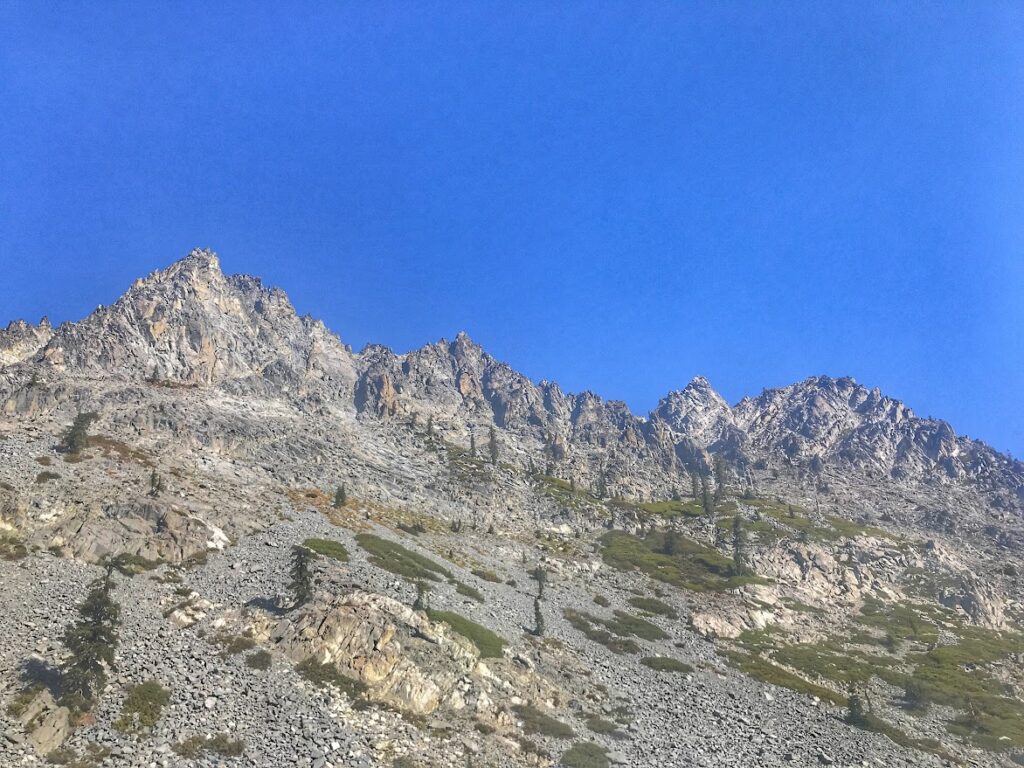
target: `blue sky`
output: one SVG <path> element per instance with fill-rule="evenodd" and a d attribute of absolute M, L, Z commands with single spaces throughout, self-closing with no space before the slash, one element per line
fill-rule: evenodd
<path fill-rule="evenodd" d="M 406 350 L 464 329 L 496 356 L 530 375 L 623 400 L 643 414 L 666 392 L 703 373 L 730 400 L 820 373 L 853 376 L 1002 449 L 1024 455 L 1024 10 L 1020 3 L 363 3 L 343 4 L 33 3 L 0 3 L 0 318 L 77 320 L 143 275 L 202 245 L 219 251 L 226 271 L 250 272 L 286 289 L 299 310 L 318 316 L 357 349 L 371 340 Z"/>

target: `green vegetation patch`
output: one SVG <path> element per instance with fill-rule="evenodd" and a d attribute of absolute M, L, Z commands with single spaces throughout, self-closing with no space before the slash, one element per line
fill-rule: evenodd
<path fill-rule="evenodd" d="M 668 604 L 656 598 L 644 597 L 633 597 L 629 599 L 629 603 L 640 610 L 650 614 L 657 614 L 672 619 L 678 619 L 678 613 Z"/>
<path fill-rule="evenodd" d="M 809 696 L 813 696 L 838 706 L 845 706 L 847 702 L 846 697 L 828 688 L 810 682 L 759 656 L 735 651 L 724 651 L 725 656 L 730 665 L 749 676 L 770 684 L 790 689 Z"/>
<path fill-rule="evenodd" d="M 486 569 L 472 569 L 472 574 L 481 579 L 493 583 L 501 583 L 502 581 L 501 577 L 494 572 Z"/>
<path fill-rule="evenodd" d="M 457 593 L 469 597 L 477 602 L 482 603 L 484 602 L 484 597 L 478 590 L 460 581 L 456 581 L 455 584 Z"/>
<path fill-rule="evenodd" d="M 560 763 L 567 768 L 608 768 L 610 764 L 606 751 L 600 746 L 592 742 L 584 742 L 574 745 L 564 754 Z"/>
<path fill-rule="evenodd" d="M 460 615 L 453 612 L 428 609 L 427 614 L 432 621 L 446 623 L 456 632 L 470 640 L 479 650 L 481 658 L 502 658 L 505 640 L 490 630 Z"/>
<path fill-rule="evenodd" d="M 734 561 L 715 550 L 681 535 L 668 532 L 654 532 L 642 539 L 620 531 L 610 531 L 601 538 L 603 559 L 610 565 L 621 570 L 639 570 L 660 581 L 694 591 L 722 590 L 752 583 L 765 583 L 762 578 L 736 574 Z"/>
<path fill-rule="evenodd" d="M 109 564 L 115 569 L 123 575 L 131 577 L 147 571 L 153 570 L 164 564 L 164 561 L 157 559 L 149 559 L 137 554 L 122 553 L 109 560 Z"/>
<path fill-rule="evenodd" d="M 666 639 L 668 635 L 659 627 L 650 622 L 622 611 L 613 611 L 613 618 L 605 619 L 571 609 L 564 609 L 563 614 L 571 625 L 590 639 L 603 645 L 616 654 L 638 653 L 641 648 L 630 638 L 635 637 L 648 640 Z"/>
<path fill-rule="evenodd" d="M 321 663 L 310 657 L 296 666 L 296 671 L 304 678 L 318 687 L 325 687 L 332 686 L 340 690 L 353 700 L 358 700 L 364 697 L 367 689 L 365 684 L 360 680 L 342 674 L 334 665 L 327 663 Z"/>
<path fill-rule="evenodd" d="M 451 572 L 429 558 L 409 550 L 399 544 L 368 533 L 359 533 L 356 537 L 358 543 L 370 556 L 369 561 L 376 566 L 409 579 L 440 581 L 444 578 L 453 579 Z"/>
<path fill-rule="evenodd" d="M 594 733 L 602 735 L 612 735 L 619 731 L 619 724 L 605 719 L 597 715 L 593 715 L 586 718 L 585 723 L 588 729 Z"/>
<path fill-rule="evenodd" d="M 514 712 L 522 722 L 524 732 L 528 735 L 534 735 L 538 734 L 559 739 L 571 739 L 575 734 L 572 728 L 564 723 L 552 717 L 529 705 L 519 705 L 514 707 Z"/>
<path fill-rule="evenodd" d="M 114 724 L 115 728 L 124 733 L 136 733 L 149 730 L 157 723 L 164 708 L 170 700 L 170 693 L 155 681 L 150 680 L 129 689 L 119 718 Z"/>
<path fill-rule="evenodd" d="M 693 671 L 692 667 L 685 663 L 669 657 L 660 657 L 645 657 L 640 660 L 642 664 L 656 671 L 669 672 L 683 674 L 687 674 Z"/>
<path fill-rule="evenodd" d="M 322 556 L 330 558 L 340 562 L 348 562 L 349 558 L 349 554 L 345 546 L 339 542 L 332 540 L 317 538 L 307 538 L 303 543 L 304 547 Z"/>

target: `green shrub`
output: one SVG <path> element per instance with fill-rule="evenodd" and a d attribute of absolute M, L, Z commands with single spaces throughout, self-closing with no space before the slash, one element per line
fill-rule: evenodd
<path fill-rule="evenodd" d="M 684 674 L 692 672 L 692 666 L 669 657 L 645 657 L 640 660 L 642 664 L 654 670 Z"/>
<path fill-rule="evenodd" d="M 451 572 L 427 557 L 411 551 L 399 544 L 372 534 L 360 533 L 356 537 L 358 543 L 369 555 L 370 562 L 374 565 L 409 579 L 439 581 L 443 578 L 453 579 Z"/>
<path fill-rule="evenodd" d="M 569 739 L 575 735 L 571 727 L 560 721 L 547 715 L 534 707 L 529 705 L 518 705 L 513 708 L 516 715 L 523 723 L 523 729 L 526 734 L 531 735 L 537 734 L 560 739 Z"/>
<path fill-rule="evenodd" d="M 348 562 L 349 556 L 346 547 L 342 544 L 332 540 L 317 538 L 308 538 L 303 542 L 303 546 L 312 551 L 318 554 L 335 560 L 341 562 Z"/>
<path fill-rule="evenodd" d="M 485 581 L 493 583 L 501 583 L 501 579 L 497 574 L 492 571 L 484 569 L 473 569 L 472 574 Z"/>
<path fill-rule="evenodd" d="M 652 614 L 661 615 L 671 619 L 678 619 L 678 614 L 671 606 L 656 598 L 644 597 L 633 597 L 629 599 L 630 604 L 642 611 Z"/>
<path fill-rule="evenodd" d="M 478 590 L 462 582 L 456 581 L 456 590 L 458 593 L 468 597 L 480 603 L 484 603 L 484 597 Z"/>
<path fill-rule="evenodd" d="M 610 764 L 605 749 L 592 742 L 584 742 L 575 745 L 568 750 L 561 759 L 561 765 L 567 768 L 608 768 Z"/>
<path fill-rule="evenodd" d="M 333 686 L 340 690 L 353 700 L 361 699 L 366 693 L 366 686 L 362 681 L 342 674 L 334 665 L 327 663 L 320 663 L 311 657 L 296 666 L 296 671 L 308 681 L 319 687 Z"/>
<path fill-rule="evenodd" d="M 593 602 L 597 605 L 603 607 L 610 607 L 610 602 L 608 598 L 600 594 L 596 594 L 593 598 Z"/>
<path fill-rule="evenodd" d="M 453 612 L 427 609 L 427 615 L 433 621 L 446 623 L 456 632 L 470 640 L 477 648 L 480 653 L 481 658 L 502 658 L 503 650 L 506 641 L 492 631 Z"/>
<path fill-rule="evenodd" d="M 159 719 L 163 709 L 169 701 L 170 693 L 155 681 L 150 680 L 129 689 L 122 710 L 120 718 L 114 723 L 114 727 L 118 730 L 125 733 L 134 733 L 147 730 L 153 727 Z"/>

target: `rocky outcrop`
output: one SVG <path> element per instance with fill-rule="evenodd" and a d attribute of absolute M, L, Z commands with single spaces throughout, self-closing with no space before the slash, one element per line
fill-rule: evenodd
<path fill-rule="evenodd" d="M 6 329 L 0 329 L 0 367 L 16 364 L 33 358 L 39 351 L 53 337 L 53 329 L 48 319 L 44 316 L 38 325 L 33 325 L 22 320 L 17 320 L 10 322 Z"/>
<path fill-rule="evenodd" d="M 383 595 L 354 591 L 339 597 L 323 598 L 303 608 L 296 617 L 281 620 L 270 632 L 269 641 L 295 661 L 310 659 L 333 665 L 345 675 L 355 678 L 367 686 L 371 700 L 384 702 L 417 715 L 427 715 L 444 706 L 460 709 L 465 706 L 464 696 L 457 691 L 457 683 L 478 669 L 479 654 L 471 643 L 394 599 Z"/>

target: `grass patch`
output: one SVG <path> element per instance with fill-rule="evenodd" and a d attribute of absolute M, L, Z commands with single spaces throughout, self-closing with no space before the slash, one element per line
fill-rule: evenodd
<path fill-rule="evenodd" d="M 568 739 L 574 737 L 575 733 L 571 727 L 529 705 L 518 705 L 513 708 L 516 715 L 522 722 L 524 732 L 528 735 L 542 735 L 559 739 Z"/>
<path fill-rule="evenodd" d="M 585 723 L 588 729 L 592 732 L 601 735 L 613 735 L 618 731 L 619 727 L 617 723 L 607 720 L 597 715 L 593 715 L 586 718 Z"/>
<path fill-rule="evenodd" d="M 629 599 L 629 603 L 636 608 L 649 614 L 654 614 L 663 616 L 672 619 L 678 619 L 678 613 L 668 604 L 656 598 L 642 597 L 633 597 Z"/>
<path fill-rule="evenodd" d="M 764 583 L 763 579 L 752 576 L 736 574 L 733 560 L 711 548 L 678 534 L 654 532 L 642 539 L 619 531 L 610 531 L 601 538 L 603 560 L 619 570 L 638 570 L 660 581 L 694 591 L 722 590 L 752 583 Z M 670 546 L 665 543 L 668 535 L 672 535 Z"/>
<path fill-rule="evenodd" d="M 158 721 L 164 708 L 170 700 L 170 693 L 155 681 L 150 680 L 129 689 L 119 718 L 114 724 L 114 728 L 123 733 L 138 733 L 150 730 Z"/>
<path fill-rule="evenodd" d="M 484 569 L 475 569 L 471 571 L 471 573 L 482 580 L 494 583 L 501 583 L 502 579 L 495 572 Z"/>
<path fill-rule="evenodd" d="M 484 603 L 484 596 L 476 589 L 460 581 L 456 581 L 455 584 L 457 593 L 469 597 L 479 603 Z"/>
<path fill-rule="evenodd" d="M 725 656 L 730 665 L 751 677 L 770 684 L 790 689 L 809 696 L 813 696 L 838 706 L 846 706 L 847 701 L 846 697 L 828 688 L 814 684 L 791 672 L 758 656 L 734 651 L 724 651 Z"/>
<path fill-rule="evenodd" d="M 657 657 L 643 657 L 640 663 L 656 671 L 686 674 L 692 672 L 692 667 L 685 663 L 669 657 Z"/>
<path fill-rule="evenodd" d="M 501 658 L 506 641 L 492 631 L 453 612 L 428 609 L 427 614 L 432 621 L 446 623 L 456 632 L 471 641 L 477 648 L 480 653 L 481 658 Z"/>
<path fill-rule="evenodd" d="M 334 665 L 327 663 L 320 663 L 311 657 L 296 666 L 296 671 L 306 680 L 321 688 L 332 686 L 340 690 L 353 700 L 358 700 L 364 697 L 367 689 L 364 683 L 360 680 L 343 675 Z"/>
<path fill-rule="evenodd" d="M 604 748 L 592 742 L 584 742 L 574 745 L 562 756 L 561 765 L 567 768 L 608 768 L 610 763 Z"/>
<path fill-rule="evenodd" d="M 44 484 L 51 480 L 55 480 L 61 478 L 58 473 L 46 470 L 38 473 L 35 479 L 35 484 Z"/>
<path fill-rule="evenodd" d="M 348 562 L 349 558 L 349 554 L 345 546 L 339 542 L 331 540 L 318 538 L 308 538 L 303 541 L 303 546 L 312 551 L 322 556 L 341 562 Z"/>
<path fill-rule="evenodd" d="M 453 579 L 451 572 L 429 558 L 409 550 L 399 544 L 368 533 L 359 533 L 356 537 L 358 543 L 369 555 L 370 562 L 376 566 L 412 580 L 425 580 L 439 581 L 443 578 Z"/>
<path fill-rule="evenodd" d="M 584 612 L 579 612 L 572 609 L 564 609 L 563 614 L 569 623 L 589 639 L 604 646 L 614 653 L 619 654 L 634 654 L 639 653 L 640 649 L 636 642 L 629 638 L 620 636 L 606 628 L 604 621 Z"/>

